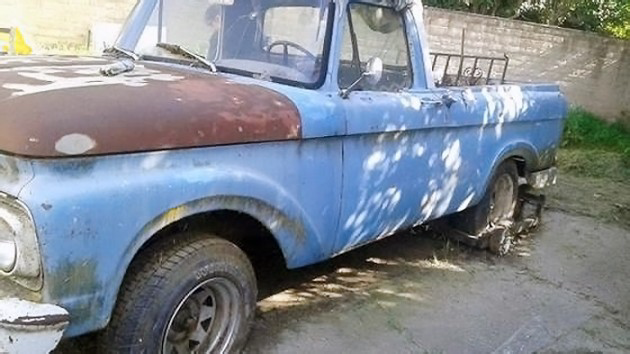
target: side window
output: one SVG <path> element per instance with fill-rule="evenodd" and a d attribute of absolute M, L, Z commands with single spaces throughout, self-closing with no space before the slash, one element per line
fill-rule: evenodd
<path fill-rule="evenodd" d="M 363 82 L 357 89 L 375 91 L 389 91 L 393 92 L 410 87 L 412 78 L 409 51 L 407 43 L 403 14 L 392 9 L 363 3 L 354 3 L 349 5 L 342 47 L 341 60 L 338 76 L 338 83 L 341 88 L 346 88 L 359 78 L 369 59 L 373 57 L 378 57 L 384 62 L 384 71 L 381 80 L 373 86 Z"/>

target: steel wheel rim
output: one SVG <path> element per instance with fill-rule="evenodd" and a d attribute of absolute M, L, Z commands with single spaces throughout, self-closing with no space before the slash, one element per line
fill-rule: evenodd
<path fill-rule="evenodd" d="M 235 283 L 225 278 L 213 278 L 200 283 L 194 288 L 181 300 L 170 318 L 162 339 L 162 354 L 203 353 L 223 353 L 227 351 L 234 339 L 240 321 L 239 310 L 242 296 Z"/>
<path fill-rule="evenodd" d="M 514 191 L 515 187 L 512 178 L 507 174 L 502 174 L 496 181 L 493 190 L 490 205 L 489 221 L 492 223 L 498 223 L 513 217 L 514 197 Z"/>

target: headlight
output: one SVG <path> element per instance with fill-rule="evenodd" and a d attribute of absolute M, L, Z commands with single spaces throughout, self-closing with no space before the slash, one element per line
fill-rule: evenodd
<path fill-rule="evenodd" d="M 11 272 L 14 268 L 17 260 L 17 246 L 15 241 L 16 239 L 16 228 L 20 228 L 19 222 L 17 222 L 16 218 L 12 215 L 8 209 L 3 207 L 3 203 L 0 203 L 0 271 L 7 273 Z"/>
<path fill-rule="evenodd" d="M 0 231 L 0 271 L 8 273 L 12 271 L 15 266 L 17 258 L 17 250 L 15 242 L 7 237 L 8 235 Z"/>
<path fill-rule="evenodd" d="M 32 290 L 38 290 L 41 286 L 41 263 L 38 244 L 33 220 L 30 213 L 26 207 L 16 199 L 0 193 L 0 276 L 9 276 L 16 282 Z"/>

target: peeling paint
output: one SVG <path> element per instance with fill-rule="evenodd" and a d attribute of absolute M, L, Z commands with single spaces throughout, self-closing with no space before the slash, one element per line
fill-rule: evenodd
<path fill-rule="evenodd" d="M 64 136 L 57 141 L 55 145 L 55 150 L 63 154 L 70 155 L 78 155 L 83 154 L 93 149 L 97 145 L 95 141 L 90 137 L 84 134 L 72 133 Z"/>
<path fill-rule="evenodd" d="M 96 293 L 102 287 L 98 279 L 95 260 L 87 260 L 70 263 L 64 263 L 48 273 L 47 274 L 48 284 L 50 284 L 48 291 L 53 297 L 57 298 L 90 294 Z"/>
<path fill-rule="evenodd" d="M 0 353 L 10 353 L 14 354 L 29 353 L 48 353 L 57 346 L 65 329 L 69 323 L 69 316 L 67 311 L 56 305 L 35 303 L 17 299 L 0 299 Z"/>
<path fill-rule="evenodd" d="M 79 156 L 154 151 L 243 143 L 300 139 L 302 134 L 301 118 L 297 108 L 288 98 L 272 89 L 252 84 L 238 83 L 223 75 L 208 75 L 190 68 L 138 62 L 135 71 L 110 77 L 102 76 L 99 72 L 102 62 L 76 60 L 62 64 L 0 68 L 0 105 L 0 150 L 23 156 L 39 157 Z"/>
<path fill-rule="evenodd" d="M 132 87 L 143 87 L 147 85 L 152 81 L 174 81 L 181 80 L 185 77 L 163 73 L 157 70 L 146 69 L 144 66 L 138 66 L 134 71 L 133 75 L 103 76 L 100 72 L 101 68 L 94 66 L 76 65 L 74 66 L 65 66 L 62 68 L 54 66 L 17 67 L 12 69 L 20 77 L 30 79 L 35 82 L 31 84 L 20 83 L 20 81 L 16 76 L 16 82 L 5 81 L 2 87 L 8 90 L 14 91 L 11 96 L 24 96 L 53 91 L 100 86 L 121 85 Z"/>
<path fill-rule="evenodd" d="M 40 304 L 18 299 L 9 298 L 0 300 L 0 314 L 0 324 L 22 324 L 31 322 L 32 323 L 45 323 L 47 319 L 51 317 L 56 318 L 65 318 L 67 321 L 67 312 L 61 308 L 57 306 L 46 304 Z"/>

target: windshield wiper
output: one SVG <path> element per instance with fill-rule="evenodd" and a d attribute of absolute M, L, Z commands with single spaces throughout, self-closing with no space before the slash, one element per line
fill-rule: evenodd
<path fill-rule="evenodd" d="M 134 61 L 135 61 L 139 60 L 140 56 L 133 52 L 133 51 L 122 48 L 116 45 L 112 46 L 104 49 L 103 53 L 106 54 L 111 54 L 117 57 L 122 56 L 123 56 Z"/>
<path fill-rule="evenodd" d="M 201 64 L 214 73 L 218 72 L 216 65 L 202 56 L 191 51 L 179 45 L 166 43 L 157 43 L 156 46 L 160 48 L 164 49 L 173 54 L 180 55 L 193 59 L 197 62 Z"/>

